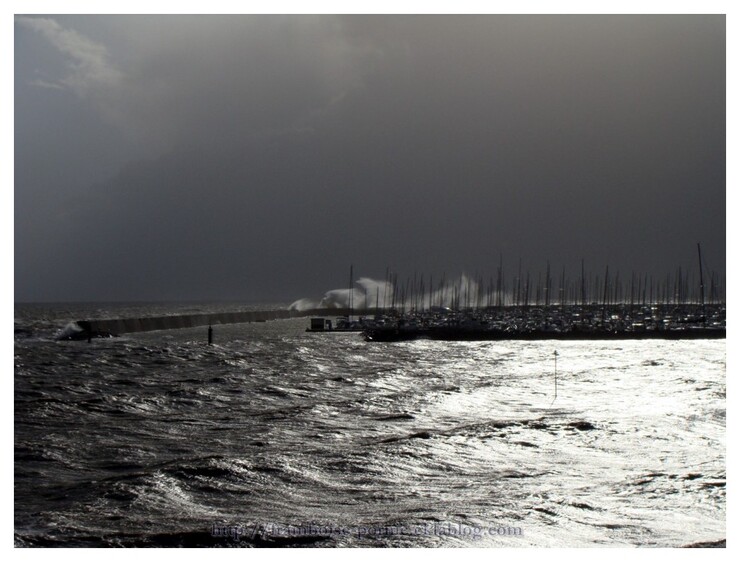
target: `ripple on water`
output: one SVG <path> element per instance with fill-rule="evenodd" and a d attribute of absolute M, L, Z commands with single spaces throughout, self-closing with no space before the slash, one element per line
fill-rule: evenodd
<path fill-rule="evenodd" d="M 219 346 L 205 347 L 202 334 L 187 330 L 135 335 L 92 344 L 15 338 L 15 415 L 16 544 L 101 545 L 101 538 L 121 545 L 218 544 L 208 531 L 213 522 L 263 525 L 252 545 L 284 544 L 263 526 L 321 522 L 349 527 L 450 522 L 520 526 L 525 535 L 485 537 L 476 543 L 445 535 L 315 538 L 291 545 L 540 546 L 646 545 L 679 546 L 725 537 L 725 343 L 720 341 L 666 342 L 410 342 L 406 344 L 370 344 L 351 334 L 335 338 L 304 333 L 305 321 L 218 327 Z M 553 350 L 558 352 L 556 398 Z"/>

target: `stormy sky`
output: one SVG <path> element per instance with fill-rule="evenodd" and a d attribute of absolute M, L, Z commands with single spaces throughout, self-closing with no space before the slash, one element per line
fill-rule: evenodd
<path fill-rule="evenodd" d="M 290 301 L 347 285 L 350 263 L 356 274 L 383 279 L 387 267 L 403 275 L 495 274 L 502 255 L 507 276 L 513 275 L 521 258 L 523 270 L 544 272 L 547 263 L 576 277 L 583 259 L 588 270 L 663 275 L 680 267 L 697 270 L 696 243 L 701 242 L 707 268 L 725 274 L 725 18 L 721 16 L 661 16 L 17 16 L 15 20 L 15 301 L 174 300 Z"/>

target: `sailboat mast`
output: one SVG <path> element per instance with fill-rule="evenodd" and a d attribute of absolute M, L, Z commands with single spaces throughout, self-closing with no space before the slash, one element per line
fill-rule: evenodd
<path fill-rule="evenodd" d="M 704 295 L 704 291 L 703 270 L 702 265 L 701 248 L 699 243 L 697 243 L 698 253 L 699 264 L 700 280 L 700 303 L 703 311 L 705 303 Z"/>
<path fill-rule="evenodd" d="M 351 319 L 353 310 L 353 263 L 350 267 L 349 286 L 348 300 L 349 302 L 349 320 L 351 323 Z"/>

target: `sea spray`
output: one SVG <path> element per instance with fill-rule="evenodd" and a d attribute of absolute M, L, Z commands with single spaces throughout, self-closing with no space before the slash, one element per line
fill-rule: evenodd
<path fill-rule="evenodd" d="M 479 282 L 463 272 L 458 278 L 441 283 L 436 287 L 424 287 L 421 283 L 417 286 L 411 285 L 410 281 L 399 283 L 399 289 L 390 280 L 379 280 L 368 277 L 360 277 L 351 289 L 345 288 L 328 290 L 321 299 L 303 298 L 297 300 L 290 305 L 288 309 L 301 311 L 319 308 L 349 308 L 351 302 L 354 309 L 385 309 L 393 307 L 407 309 L 428 307 L 430 302 L 432 306 L 460 308 L 458 307 L 478 307 L 486 305 L 486 295 L 481 289 Z"/>

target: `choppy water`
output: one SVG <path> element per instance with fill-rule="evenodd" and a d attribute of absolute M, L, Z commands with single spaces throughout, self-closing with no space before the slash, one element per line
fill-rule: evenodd
<path fill-rule="evenodd" d="M 16 312 L 15 373 L 15 545 L 104 546 L 108 545 L 215 546 L 676 546 L 725 538 L 725 341 L 539 342 L 443 342 L 365 343 L 358 334 L 306 334 L 307 319 L 215 327 L 215 346 L 205 346 L 206 328 L 136 334 L 89 343 L 53 341 L 53 334 L 69 320 L 97 316 L 140 315 L 144 307 L 17 307 Z M 554 402 L 554 350 L 557 357 L 558 395 Z M 184 309 L 164 306 L 148 309 L 154 314 Z"/>

